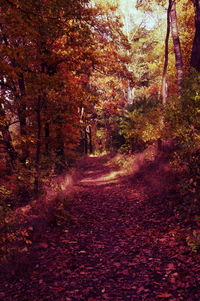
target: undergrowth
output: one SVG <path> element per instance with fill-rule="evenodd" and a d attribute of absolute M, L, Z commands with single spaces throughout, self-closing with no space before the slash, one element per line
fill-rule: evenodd
<path fill-rule="evenodd" d="M 53 185 L 54 195 L 45 198 L 44 196 L 38 200 L 33 201 L 22 207 L 13 209 L 11 203 L 7 200 L 11 194 L 5 187 L 1 186 L 0 192 L 1 196 L 0 207 L 0 266 L 4 266 L 3 270 L 6 271 L 6 265 L 8 268 L 8 272 L 12 274 L 19 268 L 21 264 L 28 264 L 28 259 L 32 251 L 32 245 L 42 239 L 44 232 L 50 227 L 59 227 L 71 219 L 67 208 L 70 197 L 65 194 L 61 185 Z M 12 264 L 12 270 L 9 268 Z"/>

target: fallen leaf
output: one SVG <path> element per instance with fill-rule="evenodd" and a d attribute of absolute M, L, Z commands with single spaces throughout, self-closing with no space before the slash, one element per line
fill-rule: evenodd
<path fill-rule="evenodd" d="M 133 235 L 132 234 L 132 231 L 129 229 L 125 229 L 125 234 L 129 236 Z"/>
<path fill-rule="evenodd" d="M 127 275 L 128 277 L 129 273 L 129 270 L 127 269 L 123 270 L 122 273 L 123 275 Z"/>
<path fill-rule="evenodd" d="M 104 294 L 102 295 L 104 299 L 109 299 L 109 298 L 108 294 Z"/>
<path fill-rule="evenodd" d="M 176 269 L 175 268 L 175 267 L 173 263 L 169 263 L 167 266 L 167 270 L 171 271 Z"/>
<path fill-rule="evenodd" d="M 42 243 L 40 243 L 40 247 L 45 249 L 48 248 L 48 244 L 44 242 Z"/>
<path fill-rule="evenodd" d="M 137 291 L 137 293 L 139 293 L 145 290 L 145 288 L 144 287 L 140 287 Z"/>
<path fill-rule="evenodd" d="M 28 248 L 26 247 L 25 247 L 21 249 L 21 252 L 28 252 Z"/>
<path fill-rule="evenodd" d="M 167 292 L 163 292 L 165 293 L 162 293 L 156 296 L 158 298 L 168 298 L 172 296 L 173 295 Z"/>

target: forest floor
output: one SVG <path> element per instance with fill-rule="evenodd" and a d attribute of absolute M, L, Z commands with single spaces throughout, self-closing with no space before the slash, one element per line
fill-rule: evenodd
<path fill-rule="evenodd" d="M 39 241 L 34 244 L 34 251 L 31 258 L 33 262 L 27 270 L 21 266 L 21 271 L 10 278 L 1 279 L 0 288 L 0 300 L 13 301 L 29 301 L 58 300 L 63 301 L 84 300 L 88 301 L 107 300 L 128 300 L 132 301 L 143 300 L 151 301 L 156 300 L 185 300 L 189 301 L 200 300 L 200 257 L 198 253 L 193 253 L 182 238 L 187 230 L 186 223 L 176 208 L 176 204 L 178 196 L 174 190 L 175 177 L 171 172 L 167 160 L 159 157 L 151 162 L 145 162 L 141 156 L 136 160 L 131 173 L 127 173 L 125 169 L 116 168 L 111 165 L 111 158 L 107 156 L 100 157 L 89 157 L 79 162 L 80 178 L 76 184 L 67 205 L 71 218 L 59 226 L 47 229 Z"/>

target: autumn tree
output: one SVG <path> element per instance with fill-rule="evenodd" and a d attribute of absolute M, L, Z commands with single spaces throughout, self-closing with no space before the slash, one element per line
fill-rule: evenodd
<path fill-rule="evenodd" d="M 67 133 L 72 139 L 77 126 L 78 118 L 77 108 L 82 100 L 80 100 L 83 94 L 80 77 L 89 66 L 93 66 L 89 59 L 93 56 L 90 23 L 93 17 L 93 11 L 84 12 L 85 4 L 79 1 L 71 2 L 46 1 L 30 2 L 28 7 L 25 1 L 16 2 L 2 1 L 1 48 L 2 58 L 1 62 L 2 72 L 1 88 L 2 100 L 2 111 L 7 103 L 6 112 L 0 115 L 6 114 L 11 117 L 6 120 L 7 125 L 3 127 L 9 134 L 9 126 L 13 123 L 19 123 L 19 131 L 15 129 L 16 147 L 15 153 L 10 151 L 15 147 L 7 148 L 10 158 L 12 153 L 18 154 L 18 158 L 28 167 L 34 168 L 35 178 L 35 192 L 38 192 L 41 164 L 45 155 L 43 151 L 45 146 L 48 156 L 51 148 L 51 157 L 55 153 L 58 159 L 64 161 L 64 145 L 65 137 L 63 125 L 69 121 L 75 130 Z M 56 143 L 49 143 L 53 138 Z M 8 138 L 10 144 L 12 139 Z M 16 19 L 19 21 L 16 25 Z M 75 139 L 77 142 L 77 133 Z M 12 158 L 12 166 L 14 167 Z"/>
<path fill-rule="evenodd" d="M 121 21 L 117 12 L 114 12 L 115 16 L 112 24 L 114 36 L 111 35 L 111 41 L 104 50 L 104 56 L 111 58 L 107 64 L 108 69 L 103 71 L 94 73 L 94 77 L 98 79 L 99 87 L 98 91 L 100 98 L 100 102 L 96 106 L 97 111 L 99 118 L 98 125 L 99 123 L 99 128 L 100 142 L 104 140 L 107 144 L 102 147 L 105 148 L 110 149 L 118 147 L 120 143 L 120 137 L 118 137 L 118 119 L 123 110 L 126 105 L 128 100 L 130 100 L 130 91 L 133 86 L 135 80 L 135 76 L 130 67 L 131 59 L 131 47 L 129 42 L 123 31 Z"/>
<path fill-rule="evenodd" d="M 29 182 L 29 189 L 34 185 L 35 196 L 39 194 L 41 179 L 54 171 L 59 173 L 64 171 L 78 151 L 81 138 L 81 132 L 91 123 L 90 118 L 94 113 L 95 103 L 101 98 L 97 81 L 92 80 L 96 76 L 115 78 L 112 87 L 124 78 L 130 75 L 125 64 L 127 57 L 120 53 L 122 47 L 128 47 L 127 40 L 121 32 L 119 21 L 111 9 L 109 14 L 98 7 L 87 5 L 87 1 L 30 1 L 5 1 L 1 0 L 2 21 L 0 25 L 1 42 L 1 68 L 2 74 L 0 82 L 1 88 L 1 132 L 7 154 L 13 174 L 17 173 L 21 182 Z M 84 123 L 80 123 L 80 112 L 84 112 Z M 120 87 L 114 89 L 120 94 Z"/>

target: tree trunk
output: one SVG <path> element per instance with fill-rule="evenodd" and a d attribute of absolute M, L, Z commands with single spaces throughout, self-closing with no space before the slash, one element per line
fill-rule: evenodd
<path fill-rule="evenodd" d="M 195 34 L 193 42 L 192 52 L 191 55 L 191 59 L 190 63 L 191 67 L 195 68 L 199 73 L 200 71 L 200 5 L 199 0 L 193 0 L 194 5 L 195 9 Z"/>
<path fill-rule="evenodd" d="M 1 134 L 2 132 L 3 143 L 5 147 L 6 152 L 10 160 L 10 165 L 12 170 L 15 170 L 16 168 L 16 162 L 15 162 L 17 158 L 17 153 L 14 148 L 12 143 L 12 139 L 10 134 L 9 129 L 7 125 L 1 125 L 0 128 Z M 2 106 L 2 104 L 0 104 L 0 117 L 5 118 L 5 112 Z M 11 170 L 8 172 L 12 172 Z"/>
<path fill-rule="evenodd" d="M 92 136 L 92 128 L 93 127 L 89 126 L 89 134 L 88 132 L 89 138 L 89 149 L 91 155 L 93 152 Z"/>
<path fill-rule="evenodd" d="M 164 65 L 162 79 L 162 89 L 161 93 L 162 97 L 162 102 L 164 106 L 166 104 L 167 96 L 167 71 L 168 65 L 169 49 L 169 45 L 170 27 L 170 13 L 172 5 L 172 0 L 169 0 L 168 8 L 167 13 L 167 29 L 165 41 L 165 48 L 164 61 Z"/>
<path fill-rule="evenodd" d="M 36 172 L 34 185 L 34 189 L 35 197 L 38 198 L 39 196 L 40 175 L 40 166 L 41 148 L 41 98 L 42 97 L 38 96 L 38 99 L 36 111 L 36 115 L 37 131 L 37 136 L 36 149 L 35 166 L 35 172 Z"/>
<path fill-rule="evenodd" d="M 85 127 L 84 134 L 84 150 L 85 154 L 88 154 L 88 136 L 87 138 L 88 134 L 87 136 L 87 130 Z"/>
<path fill-rule="evenodd" d="M 56 153 L 56 173 L 58 174 L 62 174 L 64 171 L 66 167 L 65 156 L 65 146 L 63 132 L 63 118 L 60 116 L 58 116 L 56 120 L 56 149 L 55 147 Z"/>
<path fill-rule="evenodd" d="M 25 96 L 25 88 L 24 77 L 22 73 L 21 73 L 19 77 L 18 84 L 19 84 L 20 96 L 20 100 L 18 112 L 19 112 L 20 129 L 20 132 L 22 136 L 26 135 L 26 128 L 25 130 L 26 122 L 26 118 L 25 113 L 26 109 L 26 105 L 25 105 L 23 97 Z"/>
<path fill-rule="evenodd" d="M 49 144 L 50 130 L 49 122 L 46 122 L 45 125 L 45 146 L 46 156 L 50 155 L 49 154 Z"/>
<path fill-rule="evenodd" d="M 181 47 L 178 29 L 177 15 L 176 12 L 176 0 L 172 1 L 172 6 L 170 11 L 171 29 L 172 36 L 174 48 L 175 57 L 175 61 L 177 76 L 178 90 L 179 96 L 181 93 L 182 86 L 183 72 L 183 62 L 182 58 Z"/>
<path fill-rule="evenodd" d="M 21 160 L 24 164 L 29 155 L 28 144 L 26 141 L 26 138 L 27 134 L 26 127 L 27 123 L 26 122 L 26 104 L 24 98 L 25 94 L 26 94 L 25 90 L 25 86 L 24 77 L 22 73 L 20 73 L 18 82 L 19 86 L 20 94 L 18 108 L 18 114 L 20 125 L 20 132 L 22 139 L 23 137 L 22 146 L 22 153 Z"/>
<path fill-rule="evenodd" d="M 131 105 L 133 103 L 132 96 L 132 91 L 130 83 L 130 80 L 128 80 L 127 95 L 127 101 L 128 105 Z"/>

